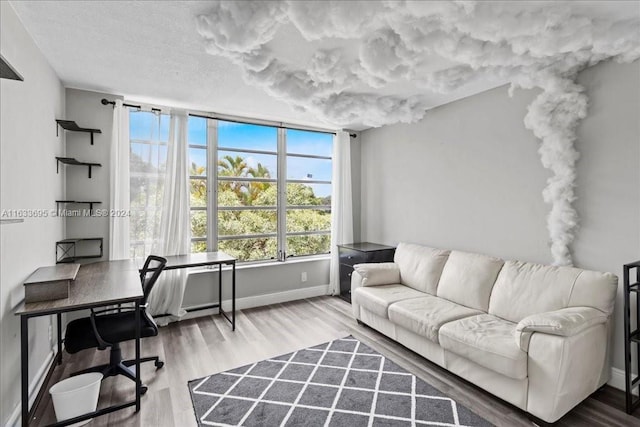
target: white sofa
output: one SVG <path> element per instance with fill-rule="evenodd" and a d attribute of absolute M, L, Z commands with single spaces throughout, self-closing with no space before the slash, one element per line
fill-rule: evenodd
<path fill-rule="evenodd" d="M 357 319 L 439 365 L 514 405 L 547 422 L 554 422 L 609 380 L 609 349 L 610 327 L 618 280 L 615 275 L 567 267 L 556 267 L 517 261 L 506 261 L 478 254 L 429 248 L 413 244 L 401 243 L 397 248 L 393 263 L 354 265 L 351 287 L 353 313 Z"/>

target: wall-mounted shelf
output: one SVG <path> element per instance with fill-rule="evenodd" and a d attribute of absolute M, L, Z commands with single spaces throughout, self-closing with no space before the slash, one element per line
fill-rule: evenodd
<path fill-rule="evenodd" d="M 91 178 L 92 176 L 92 167 L 99 167 L 103 166 L 99 163 L 85 162 L 79 161 L 75 158 L 61 157 L 56 157 L 57 161 L 57 174 L 59 171 L 59 163 L 70 165 L 88 166 L 88 177 Z"/>
<path fill-rule="evenodd" d="M 25 219 L 21 218 L 6 218 L 4 219 L 0 219 L 0 224 L 8 224 L 23 223 Z"/>
<path fill-rule="evenodd" d="M 92 237 L 90 238 L 69 238 L 56 242 L 56 263 L 72 263 L 78 260 L 82 259 L 101 258 L 103 255 L 103 237 Z M 77 254 L 77 247 L 84 243 L 88 243 L 93 242 L 97 244 L 99 252 L 95 253 Z"/>
<path fill-rule="evenodd" d="M 97 201 L 85 201 L 65 200 L 56 200 L 56 209 L 59 213 L 60 209 L 60 205 L 63 204 L 88 204 L 90 212 L 93 211 L 93 205 L 96 204 L 100 204 L 103 202 Z"/>
<path fill-rule="evenodd" d="M 68 131 L 90 133 L 91 137 L 91 145 L 95 144 L 94 143 L 94 133 L 102 133 L 100 129 L 83 128 L 77 125 L 75 121 L 65 120 L 61 120 L 57 119 L 56 121 L 58 126 Z"/>
<path fill-rule="evenodd" d="M 22 77 L 0 54 L 0 78 L 21 81 L 25 80 Z"/>

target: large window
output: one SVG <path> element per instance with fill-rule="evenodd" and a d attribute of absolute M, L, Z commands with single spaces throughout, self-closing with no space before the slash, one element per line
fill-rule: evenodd
<path fill-rule="evenodd" d="M 190 116 L 188 124 L 190 183 L 191 251 L 198 252 L 221 250 L 233 255 L 242 261 L 270 260 L 330 253 L 332 147 L 334 135 L 327 133 L 295 130 L 254 124 L 233 122 Z M 157 178 L 165 169 L 168 116 L 131 111 L 131 145 L 132 255 L 140 256 L 148 252 L 153 240 L 145 236 L 152 235 L 159 225 L 159 212 L 149 207 L 157 197 L 162 197 L 162 180 Z"/>

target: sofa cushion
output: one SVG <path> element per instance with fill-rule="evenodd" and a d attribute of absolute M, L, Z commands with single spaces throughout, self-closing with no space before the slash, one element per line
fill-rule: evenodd
<path fill-rule="evenodd" d="M 483 314 L 475 316 L 468 317 L 444 324 L 439 330 L 439 343 L 446 350 L 468 359 L 482 366 L 514 379 L 523 379 L 527 377 L 527 353 L 519 348 L 514 339 L 516 324 L 488 314 Z"/>
<path fill-rule="evenodd" d="M 401 283 L 415 289 L 432 295 L 436 295 L 437 285 L 450 251 L 431 248 L 414 244 L 404 243 L 399 243 L 396 249 L 394 257 L 394 261 L 400 268 Z"/>
<path fill-rule="evenodd" d="M 437 290 L 437 296 L 444 298 L 464 306 L 487 312 L 489 305 L 489 298 L 496 279 L 504 263 L 503 260 L 483 255 L 456 251 L 451 251 L 442 273 Z"/>
<path fill-rule="evenodd" d="M 376 314 L 386 319 L 388 318 L 388 307 L 392 303 L 407 299 L 421 297 L 425 294 L 416 290 L 400 284 L 384 285 L 366 287 L 358 287 L 352 294 L 352 298 L 355 303 Z"/>
<path fill-rule="evenodd" d="M 448 322 L 466 317 L 482 314 L 481 311 L 472 309 L 456 304 L 445 299 L 428 295 L 423 297 L 410 299 L 397 302 L 390 305 L 388 310 L 388 314 L 390 321 L 430 340 L 438 343 L 438 332 L 441 326 Z"/>
<path fill-rule="evenodd" d="M 557 267 L 517 261 L 507 261 L 500 272 L 497 278 L 491 294 L 488 313 L 516 323 L 529 315 L 557 310 L 567 307 L 572 287 L 581 271 L 575 268 L 563 267 Z"/>
<path fill-rule="evenodd" d="M 374 286 L 388 284 L 398 284 L 400 281 L 400 272 L 397 264 L 390 262 L 385 263 L 377 263 L 357 264 L 352 267 L 362 278 L 361 286 Z"/>

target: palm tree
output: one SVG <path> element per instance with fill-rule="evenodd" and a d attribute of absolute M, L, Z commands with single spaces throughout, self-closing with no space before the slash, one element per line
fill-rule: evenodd
<path fill-rule="evenodd" d="M 257 199 L 259 195 L 265 192 L 272 184 L 268 182 L 251 182 L 248 189 L 247 200 L 248 204 L 252 204 Z M 248 175 L 254 178 L 271 178 L 270 172 L 267 167 L 258 162 L 257 167 L 248 169 Z"/>
<path fill-rule="evenodd" d="M 229 155 L 225 155 L 222 159 L 218 161 L 219 170 L 218 174 L 221 176 L 240 177 L 244 177 L 247 173 L 249 168 L 246 162 L 241 156 L 237 156 L 233 157 Z"/>
<path fill-rule="evenodd" d="M 239 177 L 246 177 L 249 169 L 247 164 L 241 156 L 234 156 L 227 155 L 217 162 L 219 167 L 218 176 Z M 222 181 L 220 184 L 222 190 L 229 189 L 233 191 L 241 200 L 245 199 L 245 194 L 248 190 L 247 182 L 231 181 Z"/>

